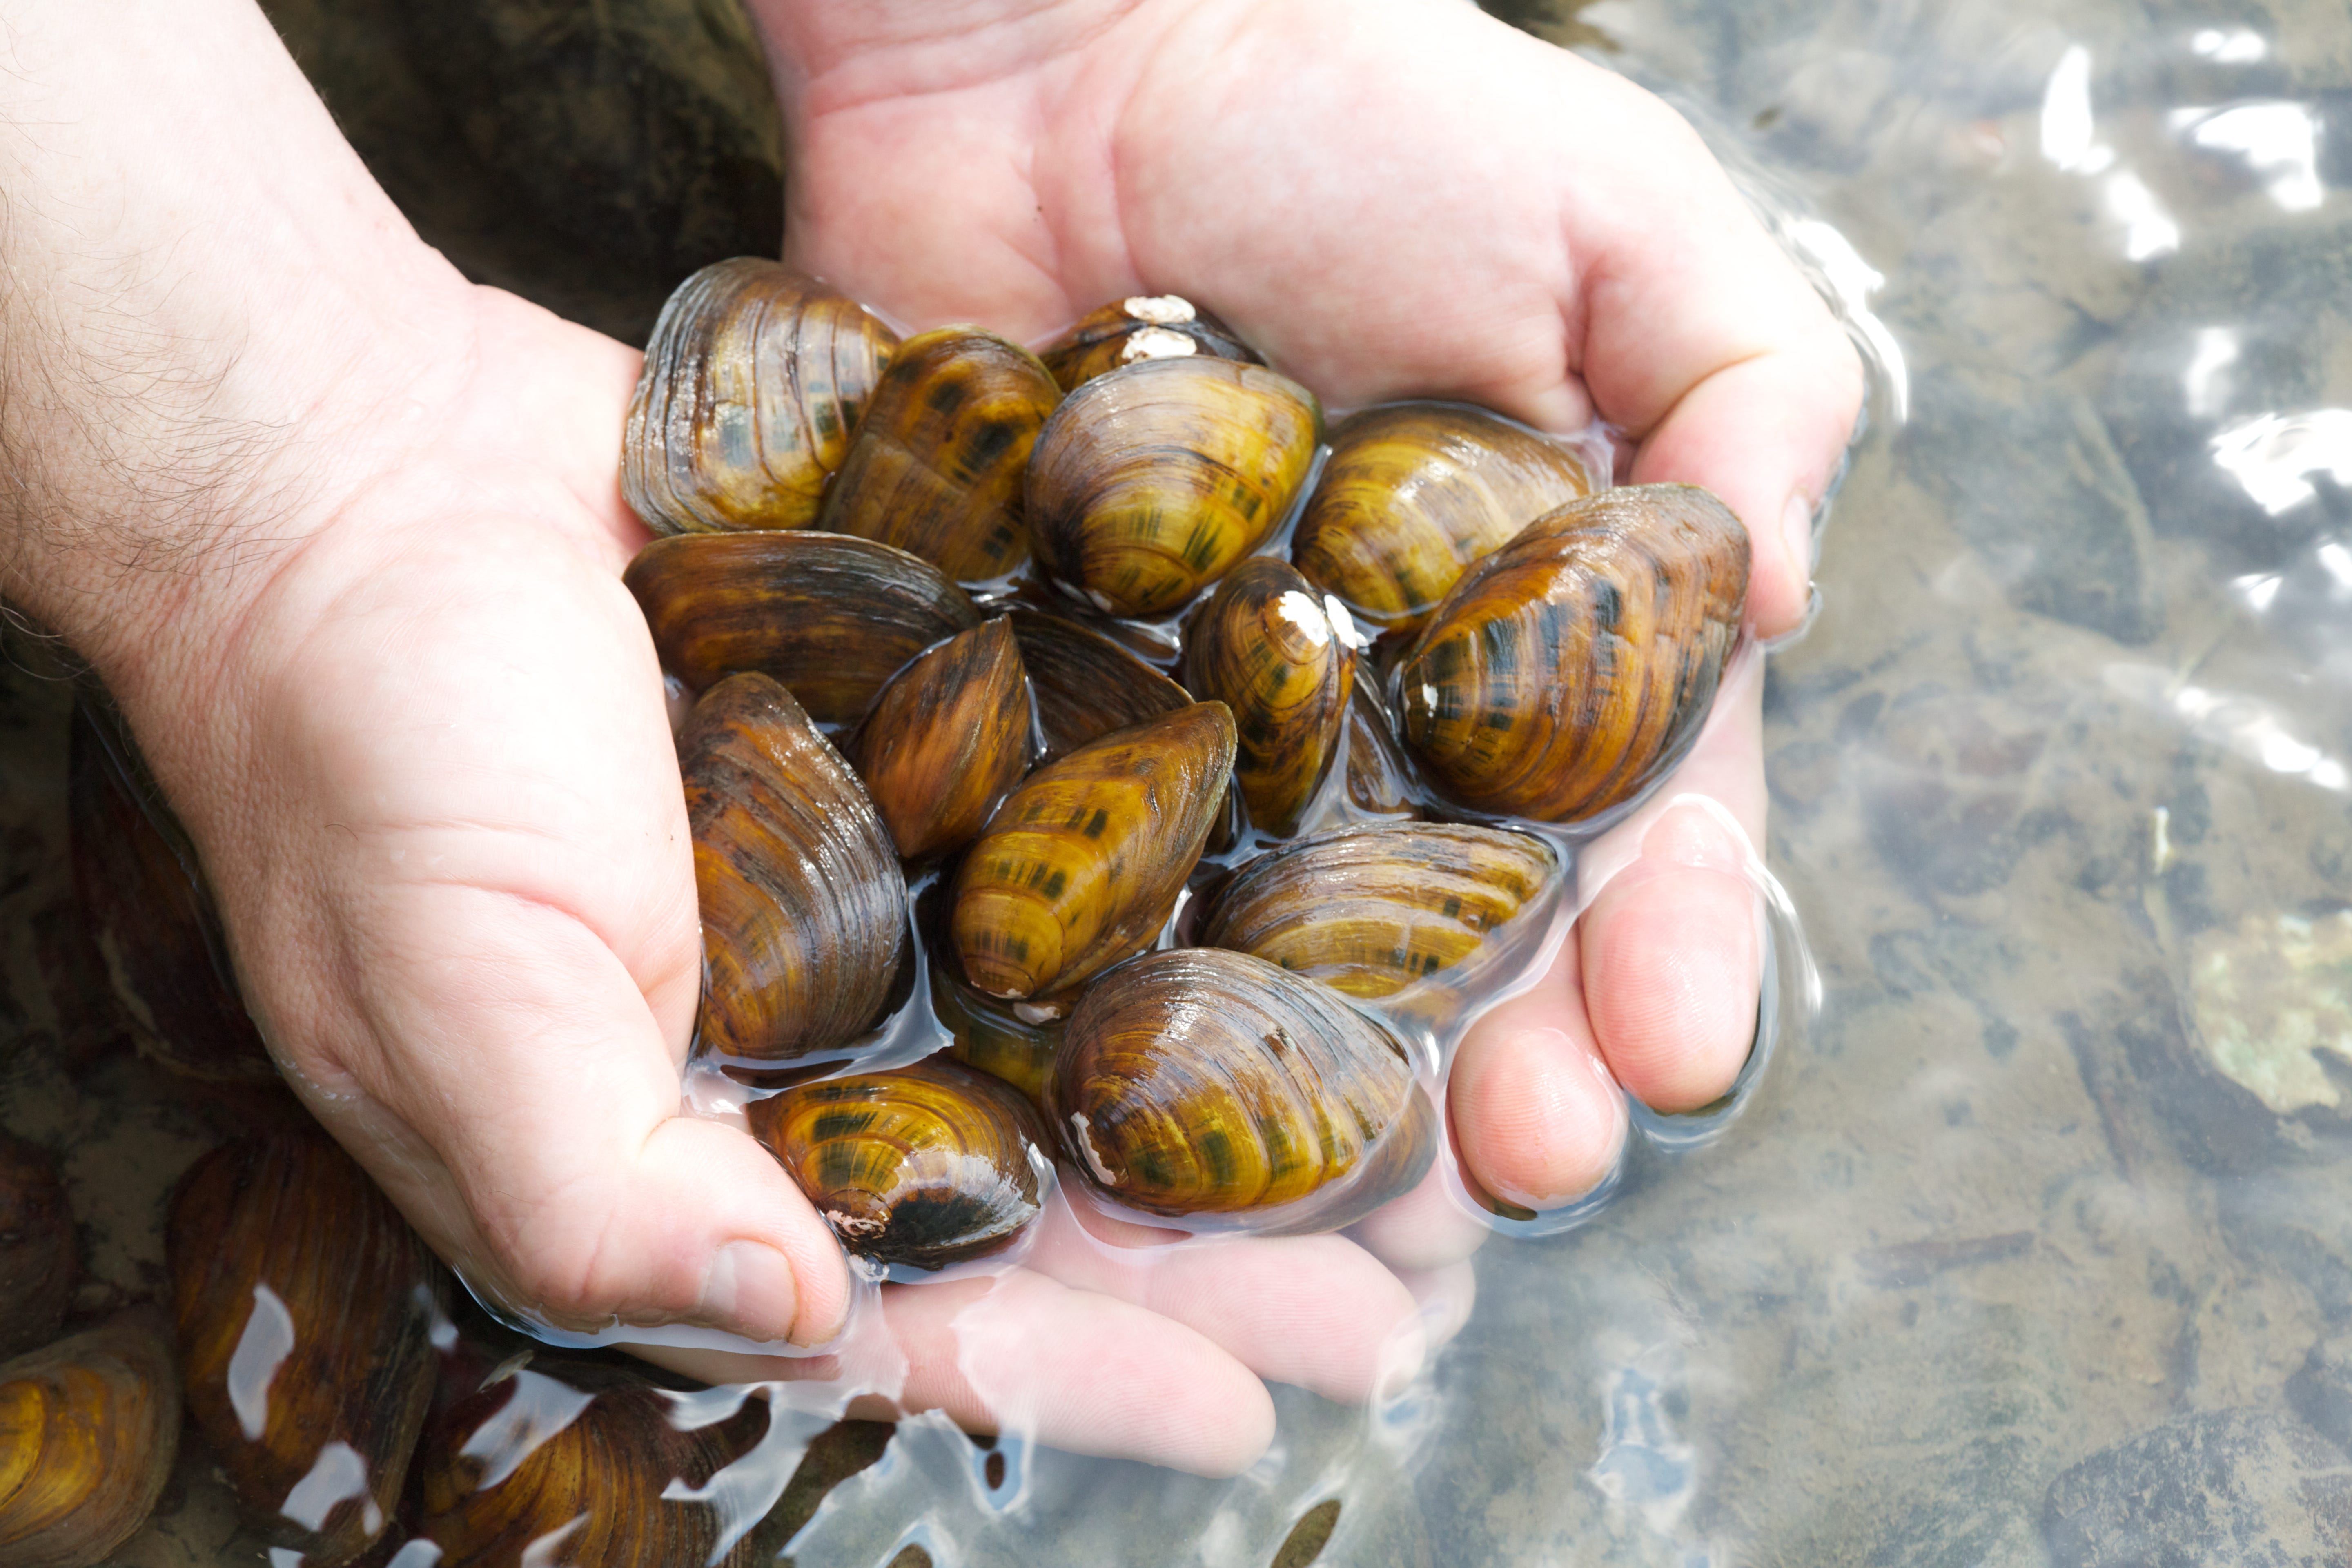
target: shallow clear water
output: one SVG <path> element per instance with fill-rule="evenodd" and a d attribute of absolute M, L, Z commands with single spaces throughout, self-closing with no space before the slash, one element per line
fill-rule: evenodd
<path fill-rule="evenodd" d="M 945 1427 L 915 1423 L 822 1505 L 790 1548 L 799 1563 L 889 1564 L 912 1542 L 939 1563 L 1268 1563 L 1302 1514 L 1339 1500 L 1323 1563 L 2097 1564 L 2341 1561 L 2352 1539 L 2352 1378 L 2331 1339 L 2352 1315 L 2352 33 L 2340 5 L 2287 0 L 1612 1 L 1513 16 L 1675 94 L 1700 117 L 1827 276 L 1874 309 L 1886 377 L 1823 542 L 1818 622 L 1769 666 L 1770 862 L 1803 914 L 1825 988 L 1821 1018 L 1786 1044 L 1745 1114 L 1713 1148 L 1636 1168 L 1612 1208 L 1570 1235 L 1493 1242 L 1479 1255 L 1477 1311 L 1422 1389 L 1374 1415 L 1280 1390 L 1281 1440 L 1256 1471 L 1223 1484 L 1043 1452 L 988 1456 Z M 0 693 L 0 1124 L 65 1152 L 93 1314 L 157 1286 L 156 1193 L 239 1114 L 236 1103 L 156 1085 L 64 983 L 63 693 L 18 675 Z M 253 1562 L 202 1461 L 193 1458 L 126 1563 Z M 779 1434 L 780 1465 L 822 1424 Z"/>

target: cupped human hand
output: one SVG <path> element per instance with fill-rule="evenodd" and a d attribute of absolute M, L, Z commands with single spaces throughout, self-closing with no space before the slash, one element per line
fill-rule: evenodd
<path fill-rule="evenodd" d="M 1750 630 L 1767 639 L 1796 628 L 1808 609 L 1812 517 L 1856 424 L 1864 378 L 1843 333 L 1679 115 L 1625 80 L 1449 0 L 756 0 L 789 120 L 788 258 L 916 326 L 968 319 L 1034 342 L 1103 301 L 1138 293 L 1180 292 L 1219 313 L 1276 364 L 1340 408 L 1401 395 L 1458 396 L 1565 433 L 1604 419 L 1621 441 L 1622 478 L 1703 484 L 1727 500 L 1751 534 Z M 1647 810 L 1589 848 L 1584 867 L 1614 871 L 1538 985 L 1482 1018 L 1461 1046 L 1448 1089 L 1455 1144 L 1472 1178 L 1511 1204 L 1549 1207 L 1589 1189 L 1612 1168 L 1626 1131 L 1622 1089 L 1664 1112 L 1702 1106 L 1729 1087 L 1751 1043 L 1762 953 L 1758 903 L 1746 867 L 1764 827 L 1759 675 L 1752 663 L 1723 690 L 1711 724 L 1666 791 L 1717 802 Z M 1364 1233 L 1423 1261 L 1472 1237 L 1427 1205 L 1421 1241 L 1394 1221 Z"/>

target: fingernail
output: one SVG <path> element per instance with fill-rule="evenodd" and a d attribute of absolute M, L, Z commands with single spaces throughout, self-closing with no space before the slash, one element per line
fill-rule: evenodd
<path fill-rule="evenodd" d="M 1785 507 L 1781 524 L 1787 554 L 1791 565 L 1793 580 L 1800 584 L 1811 582 L 1813 565 L 1813 503 L 1802 491 L 1791 495 Z"/>
<path fill-rule="evenodd" d="M 789 1261 L 773 1247 L 755 1242 L 735 1240 L 718 1248 L 708 1266 L 697 1313 L 698 1319 L 709 1325 L 757 1341 L 772 1342 L 787 1337 L 797 1308 L 797 1291 Z"/>
<path fill-rule="evenodd" d="M 1391 1333 L 1381 1348 L 1375 1398 L 1377 1403 L 1386 1405 L 1403 1395 L 1418 1377 L 1427 1359 L 1427 1331 L 1417 1316 Z"/>

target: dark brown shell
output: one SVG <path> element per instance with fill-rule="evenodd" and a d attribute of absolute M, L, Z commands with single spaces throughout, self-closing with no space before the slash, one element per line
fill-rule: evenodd
<path fill-rule="evenodd" d="M 1066 393 L 1105 373 L 1142 360 L 1196 356 L 1254 363 L 1264 363 L 1222 321 L 1179 296 L 1134 296 L 1105 306 L 1082 318 L 1039 355 Z"/>
<path fill-rule="evenodd" d="M 677 742 L 693 842 L 707 974 L 698 1048 L 729 1058 L 779 1061 L 829 1050 L 863 1033 L 883 1010 L 902 957 L 904 886 L 895 847 L 855 775 L 782 686 L 761 674 L 742 674 L 719 682 L 701 698 Z"/>
<path fill-rule="evenodd" d="M 995 334 L 971 327 L 946 327 L 919 334 L 903 343 L 877 386 L 819 516 L 821 528 L 887 542 L 929 560 L 956 580 L 979 581 L 1003 577 L 1027 560 L 1030 546 L 1022 517 L 1024 471 L 1039 432 L 1062 396 L 1049 372 L 1031 354 Z"/>
<path fill-rule="evenodd" d="M 1018 609 L 1010 616 L 1034 697 L 1045 749 L 1040 762 L 1052 762 L 1102 735 L 1181 710 L 1192 700 L 1183 689 L 1109 637 L 1061 617 Z"/>
<path fill-rule="evenodd" d="M 1201 1228 L 1297 1234 L 1340 1228 L 1412 1186 L 1434 1158 L 1435 1117 L 1402 1046 L 1382 1026 L 1327 989 L 1254 957 L 1209 948 L 1151 952 L 1105 974 L 1084 994 L 1069 1021 L 1052 1084 L 1055 1130 L 1083 1181 L 1116 1205 Z"/>
<path fill-rule="evenodd" d="M 1028 470 L 1027 504 L 1033 546 L 1045 571 L 1110 614 L 1151 616 L 1176 610 L 1264 543 L 1282 522 L 1307 476 L 1320 437 L 1320 410 L 1307 390 L 1264 367 L 1220 360 L 1181 358 L 1142 361 L 1089 381 L 1066 399 L 1040 437 Z"/>
<path fill-rule="evenodd" d="M 416 1457 L 423 1531 L 452 1568 L 520 1568 L 541 1563 L 573 1563 L 603 1568 L 761 1568 L 775 1562 L 783 1533 L 730 1500 L 712 1478 L 756 1447 L 771 1417 L 756 1394 L 724 1419 L 680 1429 L 688 1402 L 625 1368 L 534 1352 L 527 1364 L 456 1399 L 429 1432 Z"/>
<path fill-rule="evenodd" d="M 180 1387 L 163 1320 L 152 1309 L 140 1309 L 108 1324 L 0 1363 L 0 1563 L 11 1568 L 94 1568 L 139 1529 L 154 1506 L 176 1458 L 181 1416 Z"/>
<path fill-rule="evenodd" d="M 1376 682 L 1369 675 L 1354 683 L 1347 728 L 1347 790 L 1349 800 L 1359 811 L 1384 816 L 1414 816 L 1419 815 L 1410 767 Z"/>
<path fill-rule="evenodd" d="M 1072 986 L 1150 943 L 1163 924 L 1201 852 L 1229 779 L 1235 743 L 1230 712 L 1223 704 L 1211 701 L 1105 736 L 1033 773 L 995 813 L 984 835 L 968 852 L 956 879 L 950 936 L 963 974 L 977 989 L 998 997 L 1026 998 Z"/>
<path fill-rule="evenodd" d="M 0 1131 L 0 1360 L 47 1342 L 60 1326 L 75 1284 L 79 1260 L 74 1223 L 53 1157 L 46 1151 Z"/>
<path fill-rule="evenodd" d="M 640 603 L 664 665 L 698 692 L 732 672 L 758 669 L 790 688 L 807 712 L 820 723 L 845 725 L 860 718 L 892 675 L 930 645 L 980 625 L 981 615 L 962 591 L 928 563 L 890 546 L 839 535 L 805 531 L 683 536 L 654 541 L 633 560 L 624 579 Z"/>
<path fill-rule="evenodd" d="M 1291 547 L 1291 560 L 1306 576 L 1339 597 L 1355 616 L 1382 629 L 1416 629 L 1469 566 L 1506 543 L 1529 521 L 1600 488 L 1583 462 L 1568 446 L 1487 411 L 1460 404 L 1413 402 L 1366 409 L 1340 422 L 1331 432 L 1332 453 L 1304 510 Z"/>
<path fill-rule="evenodd" d="M 1476 810 L 1570 824 L 1630 802 L 1672 767 L 1699 731 L 1740 626 L 1748 572 L 1748 540 L 1738 519 L 1711 494 L 1691 486 L 1646 486 L 1612 490 L 1548 513 L 1465 574 L 1412 645 L 1395 677 L 1404 739 L 1428 778 L 1455 802 Z"/>
<path fill-rule="evenodd" d="M 625 498 L 646 524 L 659 533 L 803 528 L 814 521 L 828 478 L 841 466 L 854 428 L 898 341 L 894 331 L 847 297 L 775 261 L 746 257 L 713 263 L 692 275 L 672 294 L 656 321 L 628 416 L 621 471 Z"/>
<path fill-rule="evenodd" d="M 175 1195 L 165 1239 L 188 1415 L 221 1464 L 249 1525 L 319 1568 L 352 1562 L 383 1533 L 396 1506 L 435 1383 L 434 1326 L 446 1311 L 446 1284 L 442 1267 L 366 1174 L 323 1133 L 303 1128 L 223 1146 L 195 1164 Z"/>
<path fill-rule="evenodd" d="M 276 1082 L 277 1072 L 237 990 L 221 921 L 192 843 L 157 792 L 119 718 L 85 701 L 77 705 L 69 742 L 68 826 L 75 889 L 91 935 L 141 1054 L 190 1077 L 221 1082 Z"/>
<path fill-rule="evenodd" d="M 1460 984 L 1491 952 L 1504 926 L 1555 891 L 1561 876 L 1560 859 L 1547 845 L 1527 835 L 1462 825 L 1382 822 L 1334 829 L 1286 844 L 1244 865 L 1202 902 L 1193 933 L 1199 944 L 1244 952 L 1363 1000 L 1385 999 L 1419 983 Z"/>
<path fill-rule="evenodd" d="M 1186 625 L 1183 682 L 1195 697 L 1223 701 L 1233 710 L 1237 739 L 1234 777 L 1253 824 L 1270 834 L 1291 832 L 1339 751 L 1354 679 L 1354 655 L 1332 625 L 1319 595 L 1292 566 L 1269 557 L 1255 557 L 1237 565 Z"/>
<path fill-rule="evenodd" d="M 1019 647 L 1009 618 L 1001 617 L 934 647 L 906 668 L 886 687 L 858 731 L 850 756 L 903 858 L 919 860 L 958 847 L 981 832 L 992 807 L 1027 772 L 1031 750 L 1032 707 Z"/>
<path fill-rule="evenodd" d="M 1045 1130 L 1030 1102 L 996 1078 L 935 1058 L 894 1070 L 817 1080 L 751 1103 L 745 1110 L 752 1132 L 783 1166 L 852 1254 L 925 1271 L 1003 1251 L 1015 1244 L 1036 1220 L 1050 1185 L 1052 1163 Z"/>

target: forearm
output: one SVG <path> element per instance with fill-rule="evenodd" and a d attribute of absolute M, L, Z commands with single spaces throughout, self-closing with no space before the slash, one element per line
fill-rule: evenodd
<path fill-rule="evenodd" d="M 136 687 L 147 670 L 181 665 L 198 627 L 223 626 L 281 549 L 315 529 L 373 452 L 353 426 L 402 419 L 401 393 L 463 334 L 471 290 L 413 231 L 372 181 L 251 0 L 16 0 L 0 37 L 0 591 L 69 639 L 117 684 Z"/>

